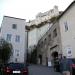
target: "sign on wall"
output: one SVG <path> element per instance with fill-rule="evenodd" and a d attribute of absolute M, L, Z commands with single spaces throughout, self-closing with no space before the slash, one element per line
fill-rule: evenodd
<path fill-rule="evenodd" d="M 67 52 L 66 50 L 67 54 L 67 58 L 71 58 L 72 56 L 72 48 L 69 46 L 67 47 L 66 48 Z"/>

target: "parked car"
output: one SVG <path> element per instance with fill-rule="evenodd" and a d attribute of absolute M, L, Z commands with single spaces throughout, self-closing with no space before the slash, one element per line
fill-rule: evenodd
<path fill-rule="evenodd" d="M 23 63 L 8 63 L 10 64 L 5 64 L 5 66 L 3 68 L 3 75 L 16 75 L 14 74 L 19 75 L 28 75 L 28 67 Z"/>
<path fill-rule="evenodd" d="M 71 75 L 75 75 L 75 59 L 72 59 L 73 64 L 72 62 L 71 66 L 71 70 L 72 68 Z"/>
<path fill-rule="evenodd" d="M 2 75 L 2 71 L 3 65 L 4 64 L 0 63 L 0 75 Z"/>

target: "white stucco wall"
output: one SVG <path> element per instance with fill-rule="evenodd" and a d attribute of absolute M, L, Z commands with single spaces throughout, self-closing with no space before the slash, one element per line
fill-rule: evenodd
<path fill-rule="evenodd" d="M 21 19 L 17 19 L 8 17 L 4 17 L 2 22 L 1 29 L 1 35 L 6 41 L 7 35 L 7 34 L 11 34 L 12 35 L 11 38 L 10 44 L 11 42 L 13 46 L 13 55 L 10 61 L 15 62 L 16 62 L 15 60 L 17 57 L 17 62 L 25 62 L 24 61 L 24 53 L 26 52 L 25 49 L 26 48 L 25 45 L 26 47 L 25 42 L 26 42 L 25 37 L 25 20 Z M 16 42 L 15 39 L 17 34 L 18 35 L 20 36 L 20 42 Z M 17 24 L 17 29 L 13 29 L 12 27 L 12 24 Z M 17 56 L 17 49 L 19 52 L 19 56 Z"/>
<path fill-rule="evenodd" d="M 70 57 L 75 58 L 75 2 L 64 15 L 59 19 L 59 23 L 60 27 L 61 35 L 62 47 L 63 55 L 66 55 L 67 57 L 67 50 L 71 50 L 72 54 L 71 53 L 72 56 Z M 68 29 L 69 30 L 65 31 L 65 24 L 63 23 L 67 22 Z"/>
<path fill-rule="evenodd" d="M 32 52 L 30 51 L 34 48 L 34 44 L 36 46 L 38 41 L 37 40 L 37 28 L 34 29 L 28 32 L 28 44 L 29 52 Z"/>
<path fill-rule="evenodd" d="M 36 46 L 38 42 L 48 30 L 51 26 L 52 24 L 47 23 L 47 24 L 39 28 L 35 28 L 28 33 L 28 37 L 29 35 L 28 40 L 28 45 L 29 51 L 30 53 L 32 48 L 33 50 L 34 44 Z"/>
<path fill-rule="evenodd" d="M 41 38 L 41 36 L 42 38 L 44 34 L 48 31 L 52 24 L 47 23 L 47 24 L 39 28 L 38 27 L 37 33 L 38 31 L 37 39 L 40 40 Z"/>
<path fill-rule="evenodd" d="M 43 36 L 48 30 L 51 26 L 52 24 L 47 23 L 47 24 L 42 26 L 38 28 L 36 28 L 32 30 L 28 33 L 29 38 L 28 39 L 28 47 L 30 52 L 32 50 L 30 48 L 35 45 L 37 45 L 38 40 L 42 39 L 41 38 L 42 36 L 43 38 Z M 27 23 L 28 26 L 35 25 L 41 24 L 40 23 L 48 20 L 52 18 L 51 17 L 59 15 L 59 13 L 58 6 L 54 6 L 54 8 L 50 10 L 43 13 L 41 13 L 37 14 L 35 19 Z M 53 10 L 53 11 L 52 12 L 52 10 Z"/>

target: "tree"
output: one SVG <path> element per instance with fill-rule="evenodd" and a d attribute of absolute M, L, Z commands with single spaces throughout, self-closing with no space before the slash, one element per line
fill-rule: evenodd
<path fill-rule="evenodd" d="M 12 45 L 3 39 L 0 39 L 0 58 L 3 63 L 9 62 L 8 61 L 11 55 L 12 51 Z"/>

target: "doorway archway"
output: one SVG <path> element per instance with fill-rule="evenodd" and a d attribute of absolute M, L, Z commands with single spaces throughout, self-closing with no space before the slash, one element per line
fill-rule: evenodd
<path fill-rule="evenodd" d="M 42 55 L 39 55 L 39 59 L 41 65 L 42 63 Z"/>
<path fill-rule="evenodd" d="M 53 52 L 52 53 L 52 57 L 53 59 L 58 57 L 58 53 L 59 52 L 55 51 Z"/>

